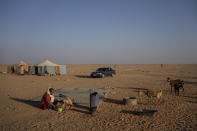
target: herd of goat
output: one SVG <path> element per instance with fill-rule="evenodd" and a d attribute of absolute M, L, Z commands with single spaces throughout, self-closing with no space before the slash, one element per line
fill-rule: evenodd
<path fill-rule="evenodd" d="M 179 92 L 181 89 L 183 93 L 184 91 L 184 86 L 183 88 L 184 82 L 185 81 L 178 79 L 176 79 L 174 80 L 169 77 L 167 77 L 167 83 L 168 81 L 171 87 L 171 93 L 174 88 L 175 95 L 179 96 Z M 149 97 L 149 98 L 156 97 L 158 99 L 160 99 L 162 95 L 162 90 L 158 91 L 146 90 L 140 90 L 139 93 L 139 95 L 142 95 L 143 94 Z"/>

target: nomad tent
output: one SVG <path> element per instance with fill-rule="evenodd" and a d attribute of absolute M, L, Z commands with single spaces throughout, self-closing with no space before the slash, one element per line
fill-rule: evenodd
<path fill-rule="evenodd" d="M 29 65 L 28 68 L 28 74 L 31 75 L 35 75 L 36 73 L 36 66 L 32 65 Z"/>
<path fill-rule="evenodd" d="M 38 74 L 39 75 L 43 75 L 47 74 L 52 75 L 62 75 L 66 74 L 66 68 L 65 66 L 56 64 L 48 60 L 45 60 L 45 61 L 39 64 L 38 65 L 38 72 L 37 70 Z"/>
<path fill-rule="evenodd" d="M 19 74 L 23 75 L 23 74 L 28 72 L 28 64 L 27 64 L 22 61 L 18 62 L 20 63 L 15 64 L 16 71 L 15 72 Z"/>
<path fill-rule="evenodd" d="M 45 61 L 39 64 L 38 65 L 38 74 L 41 75 L 47 74 L 54 75 L 55 73 L 55 66 L 59 66 L 58 65 L 48 60 L 45 60 Z"/>

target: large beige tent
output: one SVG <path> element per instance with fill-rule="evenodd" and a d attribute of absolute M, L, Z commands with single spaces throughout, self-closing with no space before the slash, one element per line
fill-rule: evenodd
<path fill-rule="evenodd" d="M 52 62 L 48 60 L 45 60 L 45 61 L 37 65 L 40 66 L 59 66 L 59 65 Z"/>
<path fill-rule="evenodd" d="M 48 74 L 53 75 L 57 74 L 55 72 L 55 67 L 59 66 L 58 65 L 48 60 L 45 60 L 45 61 L 39 64 L 38 65 L 38 74 L 41 75 Z"/>
<path fill-rule="evenodd" d="M 45 74 L 48 73 L 46 74 L 57 75 L 65 75 L 66 73 L 66 67 L 63 65 L 59 65 L 52 62 L 48 60 L 45 60 L 45 61 L 37 65 L 38 67 L 38 74 L 43 75 L 41 74 Z"/>

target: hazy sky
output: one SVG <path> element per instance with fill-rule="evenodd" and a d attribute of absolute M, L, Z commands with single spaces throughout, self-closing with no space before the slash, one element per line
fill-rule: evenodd
<path fill-rule="evenodd" d="M 50 0 L 12 0 L 0 0 L 0 64 L 6 64 L 15 63 L 22 60 L 28 63 L 41 63 L 45 58 L 60 64 L 143 64 L 177 63 L 182 64 L 189 63 L 187 64 L 197 63 L 197 1 L 195 0 L 139 0 L 92 0 L 88 1 L 84 0 Z"/>

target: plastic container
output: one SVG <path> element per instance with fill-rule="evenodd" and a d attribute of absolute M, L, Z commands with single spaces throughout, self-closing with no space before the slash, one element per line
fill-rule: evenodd
<path fill-rule="evenodd" d="M 58 108 L 58 112 L 62 112 L 63 109 L 60 107 Z"/>
<path fill-rule="evenodd" d="M 97 110 L 99 103 L 99 94 L 96 92 L 92 92 L 94 93 L 90 93 L 90 111 L 92 114 Z"/>
<path fill-rule="evenodd" d="M 137 99 L 134 97 L 126 97 L 124 98 L 123 99 L 123 103 L 126 105 L 137 105 Z"/>

